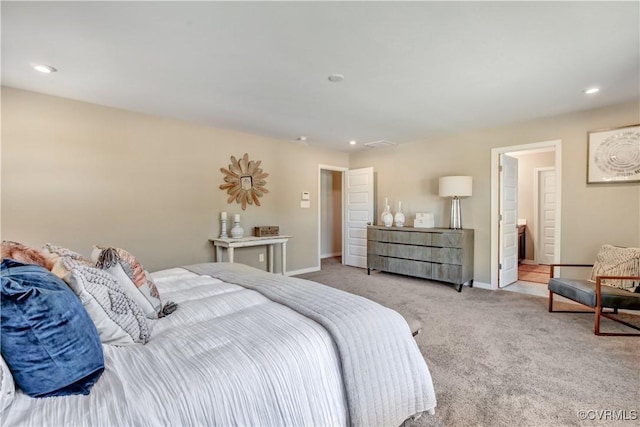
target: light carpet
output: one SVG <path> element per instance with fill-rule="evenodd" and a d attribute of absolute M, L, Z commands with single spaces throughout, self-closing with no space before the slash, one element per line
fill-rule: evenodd
<path fill-rule="evenodd" d="M 450 285 L 374 271 L 369 277 L 364 269 L 343 266 L 337 259 L 323 260 L 321 271 L 298 276 L 363 296 L 396 310 L 419 318 L 424 326 L 416 340 L 431 372 L 438 401 L 435 416 L 426 415 L 404 424 L 411 427 L 452 426 L 599 426 L 604 425 L 635 426 L 640 415 L 640 337 L 598 337 L 593 334 L 593 314 L 548 313 L 546 298 L 499 290 L 495 291 L 464 287 L 460 294 Z M 633 331 L 607 319 L 603 319 L 602 331 Z M 640 316 L 626 314 L 624 319 L 639 325 Z M 580 307 L 566 303 L 561 309 L 575 309 Z"/>

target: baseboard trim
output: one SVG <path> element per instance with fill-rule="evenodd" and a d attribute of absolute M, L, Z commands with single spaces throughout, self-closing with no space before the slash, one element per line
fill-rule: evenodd
<path fill-rule="evenodd" d="M 520 261 L 521 264 L 530 265 L 537 265 L 537 262 L 536 264 L 535 260 L 524 259 Z"/>
<path fill-rule="evenodd" d="M 334 252 L 336 253 L 327 254 L 323 254 L 321 255 L 321 259 L 330 258 L 335 257 L 342 256 L 342 252 Z"/>
<path fill-rule="evenodd" d="M 473 285 L 474 288 L 477 288 L 491 290 L 495 290 L 491 285 L 490 283 L 486 283 L 477 281 L 474 280 Z"/>
<path fill-rule="evenodd" d="M 285 275 L 288 276 L 293 276 L 308 273 L 319 271 L 321 270 L 320 266 L 313 266 L 315 267 L 311 267 L 297 270 L 287 271 Z"/>

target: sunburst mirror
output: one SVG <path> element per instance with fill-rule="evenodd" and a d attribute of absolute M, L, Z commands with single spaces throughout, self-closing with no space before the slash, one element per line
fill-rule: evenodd
<path fill-rule="evenodd" d="M 236 203 L 241 203 L 242 210 L 245 210 L 247 205 L 255 204 L 257 206 L 261 205 L 259 199 L 265 194 L 269 192 L 265 187 L 266 183 L 265 179 L 269 174 L 264 172 L 260 167 L 261 160 L 253 161 L 249 161 L 249 157 L 246 152 L 241 159 L 237 159 L 232 155 L 228 169 L 224 168 L 220 169 L 224 176 L 225 183 L 218 187 L 222 190 L 227 190 L 228 198 L 227 202 L 232 204 L 235 199 Z"/>

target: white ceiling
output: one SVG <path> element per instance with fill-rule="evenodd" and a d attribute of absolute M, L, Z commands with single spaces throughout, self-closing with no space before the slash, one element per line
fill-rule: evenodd
<path fill-rule="evenodd" d="M 640 99 L 640 2 L 165 2 L 2 2 L 2 85 L 141 112 L 176 118 L 288 140 L 307 135 L 309 144 L 350 151 L 349 140 L 364 142 L 386 140 L 401 143 L 431 136 L 515 122 Z M 31 69 L 30 63 L 45 63 L 60 71 L 46 76 Z M 327 77 L 335 72 L 346 76 L 341 83 L 330 83 Z M 592 86 L 601 86 L 601 92 L 587 97 L 582 90 Z"/>

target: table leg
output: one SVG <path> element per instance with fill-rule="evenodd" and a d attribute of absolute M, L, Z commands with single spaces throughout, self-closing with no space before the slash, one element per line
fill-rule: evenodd
<path fill-rule="evenodd" d="M 223 261 L 222 256 L 222 249 L 220 246 L 216 246 L 216 262 L 221 262 Z"/>
<path fill-rule="evenodd" d="M 269 244 L 268 247 L 268 270 L 269 272 L 273 272 L 273 268 L 274 260 L 273 262 L 274 255 L 273 244 Z"/>
<path fill-rule="evenodd" d="M 231 263 L 235 262 L 234 261 L 234 248 L 232 247 L 228 247 L 230 248 L 227 248 L 228 257 L 228 261 Z"/>
<path fill-rule="evenodd" d="M 282 275 L 285 275 L 286 273 L 286 242 L 283 242 L 281 245 L 281 267 Z"/>

